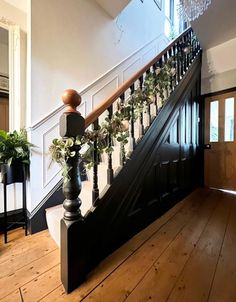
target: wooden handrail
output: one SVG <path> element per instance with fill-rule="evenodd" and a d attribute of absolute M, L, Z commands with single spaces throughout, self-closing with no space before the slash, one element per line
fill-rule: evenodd
<path fill-rule="evenodd" d="M 173 41 L 170 43 L 168 45 L 163 51 L 154 58 L 141 69 L 136 73 L 128 80 L 117 89 L 111 96 L 100 103 L 85 119 L 85 129 L 91 125 L 108 107 L 116 101 L 118 97 L 128 89 L 129 89 L 132 84 L 137 80 L 151 67 L 162 58 L 163 55 L 180 39 L 189 31 L 192 29 L 189 27 Z"/>

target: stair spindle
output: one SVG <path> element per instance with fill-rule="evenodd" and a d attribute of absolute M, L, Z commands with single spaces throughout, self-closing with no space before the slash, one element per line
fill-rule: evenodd
<path fill-rule="evenodd" d="M 187 39 L 186 43 L 188 48 L 187 57 L 187 68 L 189 68 L 190 62 L 190 48 L 189 50 L 190 44 L 190 32 L 188 32 L 186 36 L 186 41 Z"/>
<path fill-rule="evenodd" d="M 124 166 L 124 165 L 126 161 L 125 151 L 125 147 L 123 143 L 121 141 L 120 146 L 120 165 L 123 166 Z M 120 103 L 121 109 L 124 104 L 125 98 L 125 94 L 123 94 L 125 93 L 121 94 L 119 98 L 120 99 Z"/>
<path fill-rule="evenodd" d="M 108 160 L 107 177 L 107 184 L 111 184 L 113 180 L 114 170 L 113 172 L 112 157 L 112 153 L 113 152 L 109 151 L 108 156 Z M 110 121 L 111 121 L 113 113 L 113 107 L 111 104 L 108 109 L 108 117 Z M 109 132 L 108 139 L 108 148 L 111 149 L 112 147 L 112 138 L 110 133 Z"/>
<path fill-rule="evenodd" d="M 142 138 L 143 134 L 144 136 L 144 131 L 143 116 L 143 112 L 140 112 L 139 117 L 139 138 Z M 143 77 L 142 75 L 139 79 L 139 87 L 142 92 L 143 89 Z"/>
<path fill-rule="evenodd" d="M 131 106 L 131 110 L 130 127 L 130 136 L 129 140 L 130 140 L 129 150 L 131 153 L 134 149 L 136 144 L 134 132 L 134 107 L 132 103 Z M 132 97 L 133 94 L 135 90 L 134 84 L 133 83 L 130 87 L 130 96 Z"/>
<path fill-rule="evenodd" d="M 176 42 L 173 46 L 173 58 L 174 56 L 173 64 L 173 68 L 175 68 L 175 74 L 173 78 L 173 87 L 175 88 L 177 86 L 178 82 L 178 68 L 177 53 L 177 46 Z"/>
<path fill-rule="evenodd" d="M 179 83 L 181 79 L 183 74 L 183 70 L 182 65 L 183 67 L 182 56 L 182 49 L 180 41 L 177 42 L 178 59 L 178 83 Z"/>
<path fill-rule="evenodd" d="M 190 63 L 192 63 L 193 59 L 193 31 L 191 30 L 189 34 L 189 38 L 190 52 Z"/>
<path fill-rule="evenodd" d="M 184 35 L 183 38 L 183 49 L 184 65 L 184 73 L 186 72 L 187 68 L 187 46 L 186 48 L 187 44 L 187 35 Z"/>
<path fill-rule="evenodd" d="M 173 90 L 174 85 L 173 80 L 174 82 L 174 76 L 171 76 L 170 85 L 170 92 L 174 91 Z M 172 58 L 173 58 L 173 47 L 171 47 L 168 52 L 169 59 Z M 171 69 L 173 67 L 173 63 L 171 59 L 170 63 L 171 61 Z"/>
<path fill-rule="evenodd" d="M 154 105 L 155 107 L 155 114 L 154 118 L 157 116 L 158 112 L 158 106 L 157 99 L 157 95 L 155 95 Z M 153 65 L 153 72 L 155 73 L 157 68 L 158 68 L 159 65 L 158 62 L 154 64 Z"/>
<path fill-rule="evenodd" d="M 151 122 L 151 111 L 150 104 L 148 104 L 146 112 L 147 114 L 147 126 L 145 130 L 150 126 Z M 146 73 L 147 75 L 150 74 L 150 69 L 151 68 L 147 69 Z"/>
<path fill-rule="evenodd" d="M 99 162 L 98 145 L 98 141 L 96 137 L 93 144 L 94 144 L 93 158 L 94 162 L 93 171 L 93 185 L 92 196 L 92 200 L 93 206 L 95 206 L 99 196 L 98 179 L 98 166 Z M 97 119 L 93 122 L 92 126 L 93 130 L 94 131 L 98 130 L 99 126 L 98 119 Z"/>

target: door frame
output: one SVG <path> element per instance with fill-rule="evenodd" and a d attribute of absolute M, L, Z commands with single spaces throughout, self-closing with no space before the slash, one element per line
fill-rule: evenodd
<path fill-rule="evenodd" d="M 22 127 L 21 118 L 21 114 L 23 102 L 22 97 L 22 87 L 21 78 L 22 80 L 21 72 L 22 68 L 21 59 L 21 34 L 20 27 L 11 21 L 2 17 L 0 20 L 0 27 L 4 28 L 4 29 L 8 30 L 9 44 L 9 131 L 18 130 Z"/>
<path fill-rule="evenodd" d="M 202 146 L 201 150 L 202 168 L 202 173 L 201 177 L 202 181 L 202 185 L 205 186 L 205 160 L 204 155 L 205 135 L 205 105 L 206 99 L 213 98 L 219 95 L 225 95 L 231 93 L 236 92 L 236 87 L 230 87 L 232 88 L 225 89 L 218 91 L 205 94 L 201 95 L 200 104 L 200 123 L 199 132 L 200 130 L 199 136 L 200 142 L 200 146 Z M 235 109 L 236 111 L 236 106 Z"/>

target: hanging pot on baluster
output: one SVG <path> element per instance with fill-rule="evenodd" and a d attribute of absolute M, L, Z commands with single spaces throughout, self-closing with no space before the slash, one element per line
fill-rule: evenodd
<path fill-rule="evenodd" d="M 2 164 L 1 167 L 1 182 L 7 185 L 10 184 L 20 182 L 20 183 L 24 181 L 25 177 L 25 165 L 21 162 L 14 161 L 16 162 L 12 162 L 12 163 L 10 166 L 6 164 Z"/>

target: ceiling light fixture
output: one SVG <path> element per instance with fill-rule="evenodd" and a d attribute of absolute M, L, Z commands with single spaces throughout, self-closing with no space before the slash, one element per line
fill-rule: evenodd
<path fill-rule="evenodd" d="M 180 0 L 179 3 L 179 10 L 180 16 L 182 16 L 185 20 L 192 21 L 196 19 L 206 11 L 208 7 L 211 3 L 211 0 Z"/>

